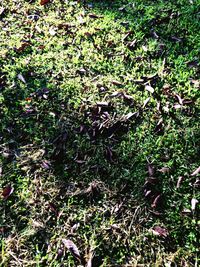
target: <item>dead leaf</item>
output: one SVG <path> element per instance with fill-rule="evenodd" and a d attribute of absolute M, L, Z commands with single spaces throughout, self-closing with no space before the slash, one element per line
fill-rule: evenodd
<path fill-rule="evenodd" d="M 81 257 L 79 251 L 77 247 L 74 243 L 74 242 L 68 239 L 69 240 L 65 239 L 62 239 L 62 241 L 64 245 L 71 253 L 75 258 L 81 262 Z"/>
<path fill-rule="evenodd" d="M 151 206 L 153 208 L 157 208 L 161 200 L 161 194 L 160 194 L 156 196 Z"/>
<path fill-rule="evenodd" d="M 118 86 L 122 86 L 123 84 L 121 82 L 114 80 L 113 79 L 112 84 Z"/>
<path fill-rule="evenodd" d="M 123 92 L 117 91 L 113 92 L 110 96 L 111 98 L 115 97 L 119 97 L 123 95 Z"/>
<path fill-rule="evenodd" d="M 19 80 L 20 80 L 24 83 L 26 84 L 26 80 L 24 78 L 22 74 L 18 74 L 17 76 Z"/>
<path fill-rule="evenodd" d="M 145 197 L 147 197 L 153 192 L 151 190 L 147 190 L 147 192 L 145 189 Z"/>
<path fill-rule="evenodd" d="M 184 39 L 174 36 L 172 36 L 171 39 L 172 41 L 179 42 L 179 43 L 184 41 L 182 40 Z"/>
<path fill-rule="evenodd" d="M 133 31 L 130 31 L 126 33 L 122 40 L 125 41 L 126 41 L 128 37 L 132 34 L 133 34 Z"/>
<path fill-rule="evenodd" d="M 51 1 L 49 0 L 41 0 L 40 3 L 40 5 L 45 5 L 49 3 Z"/>
<path fill-rule="evenodd" d="M 170 172 L 170 168 L 168 167 L 162 167 L 162 168 L 158 170 L 160 172 L 164 174 L 166 174 Z"/>
<path fill-rule="evenodd" d="M 92 251 L 89 256 L 89 257 L 86 267 L 92 267 L 93 266 L 92 263 L 94 255 L 94 254 Z"/>
<path fill-rule="evenodd" d="M 87 15 L 90 16 L 88 17 L 95 19 L 99 18 L 103 18 L 103 16 L 97 15 L 93 13 L 91 13 Z"/>
<path fill-rule="evenodd" d="M 191 203 L 191 207 L 192 211 L 195 211 L 196 207 L 196 205 L 198 202 L 198 200 L 193 198 L 192 197 Z"/>
<path fill-rule="evenodd" d="M 183 179 L 183 177 L 181 175 L 178 179 L 177 183 L 176 188 L 179 188 L 181 183 L 182 183 Z"/>
<path fill-rule="evenodd" d="M 136 48 L 137 40 L 136 39 L 132 41 L 127 43 L 127 47 L 131 50 L 134 50 L 132 49 Z"/>
<path fill-rule="evenodd" d="M 13 188 L 9 185 L 3 189 L 2 195 L 5 201 L 6 200 L 7 200 L 8 197 L 13 193 L 14 189 L 15 188 Z"/>
<path fill-rule="evenodd" d="M 51 36 L 55 36 L 56 34 L 56 30 L 54 28 L 50 28 L 49 31 L 49 33 Z"/>
<path fill-rule="evenodd" d="M 6 9 L 3 7 L 1 7 L 0 10 L 0 16 L 2 16 Z"/>
<path fill-rule="evenodd" d="M 164 129 L 163 120 L 163 118 L 161 118 L 158 122 L 154 130 L 156 132 L 154 133 L 161 134 L 162 134 Z"/>
<path fill-rule="evenodd" d="M 192 86 L 193 84 L 195 88 L 199 88 L 200 86 L 200 81 L 198 80 L 196 80 L 192 79 L 191 82 Z"/>
<path fill-rule="evenodd" d="M 150 100 L 150 97 L 146 99 L 143 104 L 142 108 L 144 109 Z"/>
<path fill-rule="evenodd" d="M 148 167 L 148 173 L 150 177 L 154 176 L 155 172 L 155 167 L 151 164 L 149 162 Z"/>
<path fill-rule="evenodd" d="M 108 102 L 96 102 L 97 106 L 102 107 L 108 107 L 110 103 Z"/>
<path fill-rule="evenodd" d="M 200 188 L 200 179 L 197 179 L 193 185 L 195 188 Z"/>
<path fill-rule="evenodd" d="M 194 176 L 200 173 L 200 166 L 190 175 L 193 176 Z"/>
<path fill-rule="evenodd" d="M 164 228 L 159 226 L 155 226 L 152 230 L 153 234 L 159 236 L 163 237 L 167 237 L 169 235 L 169 231 L 168 233 L 167 229 Z"/>
<path fill-rule="evenodd" d="M 132 96 L 125 93 L 122 94 L 124 99 L 128 101 L 133 101 L 134 99 Z"/>
<path fill-rule="evenodd" d="M 154 88 L 148 85 L 147 86 L 146 84 L 145 89 L 151 93 L 154 93 Z"/>
<path fill-rule="evenodd" d="M 200 65 L 199 64 L 197 60 L 193 60 L 191 61 L 187 61 L 186 63 L 189 68 L 196 68 Z"/>
<path fill-rule="evenodd" d="M 28 47 L 32 45 L 27 41 L 24 41 L 19 48 L 15 48 L 14 50 L 18 52 L 22 52 Z"/>
<path fill-rule="evenodd" d="M 59 214 L 59 213 L 57 209 L 57 208 L 54 203 L 50 202 L 48 205 L 51 211 L 53 211 L 56 215 L 57 217 Z"/>
<path fill-rule="evenodd" d="M 146 51 L 147 53 L 148 49 L 147 47 L 143 45 L 142 48 L 145 53 Z"/>
<path fill-rule="evenodd" d="M 50 169 L 51 168 L 51 164 L 50 161 L 46 160 L 44 160 L 43 162 L 42 160 L 41 166 L 45 169 Z"/>
<path fill-rule="evenodd" d="M 191 215 L 191 210 L 189 209 L 184 208 L 181 213 L 183 214 L 181 215 Z"/>
<path fill-rule="evenodd" d="M 183 105 L 183 101 L 181 97 L 177 94 L 175 94 L 176 98 L 177 98 L 180 105 Z"/>

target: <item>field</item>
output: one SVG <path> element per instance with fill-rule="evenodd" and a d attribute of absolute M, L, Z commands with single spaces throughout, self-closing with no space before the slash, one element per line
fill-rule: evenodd
<path fill-rule="evenodd" d="M 68 266 L 106 267 L 135 266 L 168 266 L 199 267 L 199 241 L 198 236 L 200 225 L 199 211 L 200 159 L 200 0 L 194 0 L 148 0 L 84 1 L 50 0 L 10 1 L 2 0 L 0 4 L 0 183 L 1 196 L 0 201 L 0 225 L 1 243 L 0 266 L 5 267 L 23 266 L 53 267 Z"/>

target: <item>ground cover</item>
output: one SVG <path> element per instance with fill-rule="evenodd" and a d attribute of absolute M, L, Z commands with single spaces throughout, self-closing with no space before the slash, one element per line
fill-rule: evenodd
<path fill-rule="evenodd" d="M 57 1 L 7 1 L 3 0 L 0 5 L 0 47 L 0 147 L 1 227 L 1 266 L 198 266 L 199 195 L 200 153 L 199 111 L 200 107 L 200 71 L 199 62 L 200 40 L 200 1 L 179 0 L 175 1 Z"/>

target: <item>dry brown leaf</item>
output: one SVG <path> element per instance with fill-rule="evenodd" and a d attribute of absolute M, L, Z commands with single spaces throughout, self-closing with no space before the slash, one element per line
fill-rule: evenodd
<path fill-rule="evenodd" d="M 113 79 L 112 84 L 118 86 L 122 86 L 123 84 L 121 82 L 114 80 Z"/>
<path fill-rule="evenodd" d="M 99 18 L 103 18 L 104 17 L 93 13 L 91 13 L 87 15 L 90 16 L 88 17 L 95 19 Z"/>
<path fill-rule="evenodd" d="M 9 185 L 3 189 L 2 195 L 5 201 L 13 192 L 14 190 L 14 188 L 13 188 Z"/>
<path fill-rule="evenodd" d="M 163 237 L 167 237 L 169 234 L 168 230 L 164 228 L 159 226 L 155 226 L 152 230 L 153 234 L 159 236 Z"/>
<path fill-rule="evenodd" d="M 194 176 L 200 173 L 200 166 L 190 175 L 193 176 Z"/>
<path fill-rule="evenodd" d="M 51 1 L 49 0 L 41 0 L 40 3 L 40 5 L 45 5 L 49 3 Z"/>
<path fill-rule="evenodd" d="M 148 85 L 147 86 L 146 84 L 145 89 L 151 93 L 154 93 L 154 88 Z"/>
<path fill-rule="evenodd" d="M 159 169 L 160 172 L 164 174 L 165 174 L 170 172 L 170 168 L 168 167 L 161 167 L 163 168 Z"/>
<path fill-rule="evenodd" d="M 183 177 L 181 175 L 178 179 L 177 183 L 176 188 L 179 188 L 181 183 L 182 183 L 183 179 Z"/>
<path fill-rule="evenodd" d="M 79 251 L 77 247 L 74 243 L 74 242 L 68 239 L 69 240 L 65 239 L 62 239 L 62 241 L 64 245 L 71 253 L 75 258 L 81 262 L 81 257 Z"/>
<path fill-rule="evenodd" d="M 153 208 L 157 208 L 161 200 L 161 194 L 160 194 L 156 196 L 151 206 Z"/>
<path fill-rule="evenodd" d="M 192 211 L 195 211 L 197 203 L 198 203 L 198 200 L 194 198 L 192 198 L 191 203 L 191 207 Z"/>
<path fill-rule="evenodd" d="M 94 255 L 94 254 L 92 251 L 89 256 L 89 258 L 86 266 L 88 267 L 92 267 L 93 266 L 92 263 Z"/>

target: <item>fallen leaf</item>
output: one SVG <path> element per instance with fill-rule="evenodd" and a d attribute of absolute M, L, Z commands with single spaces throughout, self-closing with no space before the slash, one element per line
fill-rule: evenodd
<path fill-rule="evenodd" d="M 108 102 L 96 102 L 97 106 L 102 107 L 108 107 L 110 103 Z"/>
<path fill-rule="evenodd" d="M 51 168 L 51 164 L 50 161 L 46 160 L 42 161 L 42 162 L 41 166 L 45 169 L 50 169 Z"/>
<path fill-rule="evenodd" d="M 132 41 L 127 43 L 127 47 L 131 50 L 132 50 L 136 47 L 137 41 L 136 39 Z"/>
<path fill-rule="evenodd" d="M 26 80 L 24 78 L 22 74 L 18 74 L 17 76 L 19 80 L 20 80 L 24 83 L 26 84 Z"/>
<path fill-rule="evenodd" d="M 161 194 L 160 194 L 156 196 L 151 206 L 153 208 L 157 208 L 161 200 Z"/>
<path fill-rule="evenodd" d="M 81 257 L 79 251 L 77 247 L 74 243 L 74 242 L 68 239 L 69 240 L 65 239 L 62 239 L 62 241 L 65 247 L 70 251 L 73 256 L 81 262 Z"/>
<path fill-rule="evenodd" d="M 199 64 L 197 60 L 193 60 L 191 61 L 187 61 L 186 63 L 189 68 L 196 68 L 200 65 Z"/>
<path fill-rule="evenodd" d="M 154 177 L 148 177 L 147 180 L 147 182 L 153 185 L 157 184 L 158 183 L 158 179 Z"/>
<path fill-rule="evenodd" d="M 167 237 L 169 234 L 169 232 L 167 231 L 168 230 L 159 226 L 155 226 L 152 230 L 153 234 L 159 236 L 163 237 Z"/>
<path fill-rule="evenodd" d="M 130 31 L 126 33 L 122 40 L 125 41 L 126 41 L 128 37 L 132 34 L 133 34 L 133 31 Z"/>
<path fill-rule="evenodd" d="M 123 84 L 121 82 L 114 80 L 113 79 L 112 84 L 118 86 L 122 86 Z"/>
<path fill-rule="evenodd" d="M 124 119 L 125 121 L 130 119 L 134 117 L 137 113 L 138 112 L 130 112 L 124 116 Z"/>
<path fill-rule="evenodd" d="M 56 34 L 56 33 L 55 29 L 51 28 L 50 27 L 49 32 L 51 36 L 55 36 Z"/>
<path fill-rule="evenodd" d="M 93 13 L 91 13 L 87 15 L 90 16 L 88 17 L 95 19 L 99 18 L 103 18 L 103 16 L 97 15 Z"/>
<path fill-rule="evenodd" d="M 163 119 L 161 118 L 158 122 L 154 130 L 156 132 L 154 133 L 161 134 L 162 134 L 164 129 L 163 126 Z"/>
<path fill-rule="evenodd" d="M 158 216 L 162 216 L 163 214 L 163 213 L 153 210 L 149 210 L 153 215 Z"/>
<path fill-rule="evenodd" d="M 110 96 L 111 97 L 118 97 L 123 95 L 123 93 L 119 91 L 117 91 L 113 92 Z"/>
<path fill-rule="evenodd" d="M 71 233 L 75 233 L 80 226 L 80 223 L 77 223 L 73 225 L 71 229 Z"/>
<path fill-rule="evenodd" d="M 19 48 L 15 48 L 15 51 L 20 52 L 22 52 L 28 47 L 32 45 L 28 42 L 26 42 L 24 41 Z"/>
<path fill-rule="evenodd" d="M 54 203 L 50 202 L 48 205 L 49 207 L 56 215 L 57 217 L 59 214 L 59 213 L 57 209 L 57 208 Z"/>
<path fill-rule="evenodd" d="M 183 101 L 181 97 L 177 94 L 175 94 L 176 98 L 177 98 L 180 105 L 183 105 Z"/>
<path fill-rule="evenodd" d="M 64 253 L 64 251 L 63 250 L 59 248 L 57 251 L 57 259 L 63 258 L 62 257 Z"/>
<path fill-rule="evenodd" d="M 145 89 L 151 93 L 154 93 L 154 88 L 148 85 L 147 86 L 146 84 Z"/>
<path fill-rule="evenodd" d="M 170 172 L 170 168 L 168 167 L 162 167 L 162 168 L 157 171 L 159 171 L 164 174 L 166 174 Z"/>
<path fill-rule="evenodd" d="M 5 201 L 13 192 L 14 190 L 14 188 L 13 188 L 9 185 L 3 189 L 2 195 Z"/>
<path fill-rule="evenodd" d="M 199 188 L 200 188 L 200 179 L 197 179 L 193 185 L 194 187 Z"/>
<path fill-rule="evenodd" d="M 181 213 L 184 215 L 191 215 L 191 210 L 189 209 L 185 209 L 187 208 L 183 209 Z"/>
<path fill-rule="evenodd" d="M 191 207 L 192 211 L 194 211 L 196 207 L 196 205 L 198 202 L 198 200 L 193 198 L 192 197 L 191 203 Z"/>
<path fill-rule="evenodd" d="M 155 167 L 151 164 L 149 162 L 148 167 L 148 173 L 150 177 L 154 176 L 155 172 Z"/>
<path fill-rule="evenodd" d="M 175 109 L 179 109 L 182 108 L 182 105 L 178 104 L 176 104 L 173 106 Z"/>
<path fill-rule="evenodd" d="M 132 96 L 124 93 L 122 94 L 124 99 L 129 101 L 133 101 L 134 99 Z"/>
<path fill-rule="evenodd" d="M 147 190 L 146 192 L 145 190 L 145 197 L 147 197 L 153 192 L 151 190 Z"/>
<path fill-rule="evenodd" d="M 27 19 L 31 20 L 36 21 L 40 18 L 38 15 L 34 14 L 33 15 L 29 15 L 28 14 Z"/>
<path fill-rule="evenodd" d="M 92 267 L 93 266 L 92 263 L 94 255 L 93 251 L 92 253 L 90 253 L 88 261 L 86 267 Z"/>
<path fill-rule="evenodd" d="M 40 3 L 40 5 L 45 5 L 49 3 L 51 1 L 49 0 L 41 0 Z"/>
<path fill-rule="evenodd" d="M 177 183 L 176 188 L 179 188 L 181 183 L 182 183 L 183 179 L 183 177 L 181 175 L 178 179 Z"/>
<path fill-rule="evenodd" d="M 3 7 L 1 7 L 0 10 L 0 16 L 2 16 L 6 9 Z"/>
<path fill-rule="evenodd" d="M 200 166 L 190 175 L 193 176 L 194 176 L 200 173 Z"/>
<path fill-rule="evenodd" d="M 183 40 L 184 39 L 174 36 L 173 37 L 172 35 L 171 40 L 177 42 L 182 42 Z"/>
<path fill-rule="evenodd" d="M 142 108 L 144 109 L 150 100 L 150 97 L 146 99 L 143 104 Z"/>
<path fill-rule="evenodd" d="M 196 80 L 192 79 L 191 82 L 192 86 L 193 84 L 195 88 L 199 88 L 200 86 L 200 81 L 198 80 Z"/>

